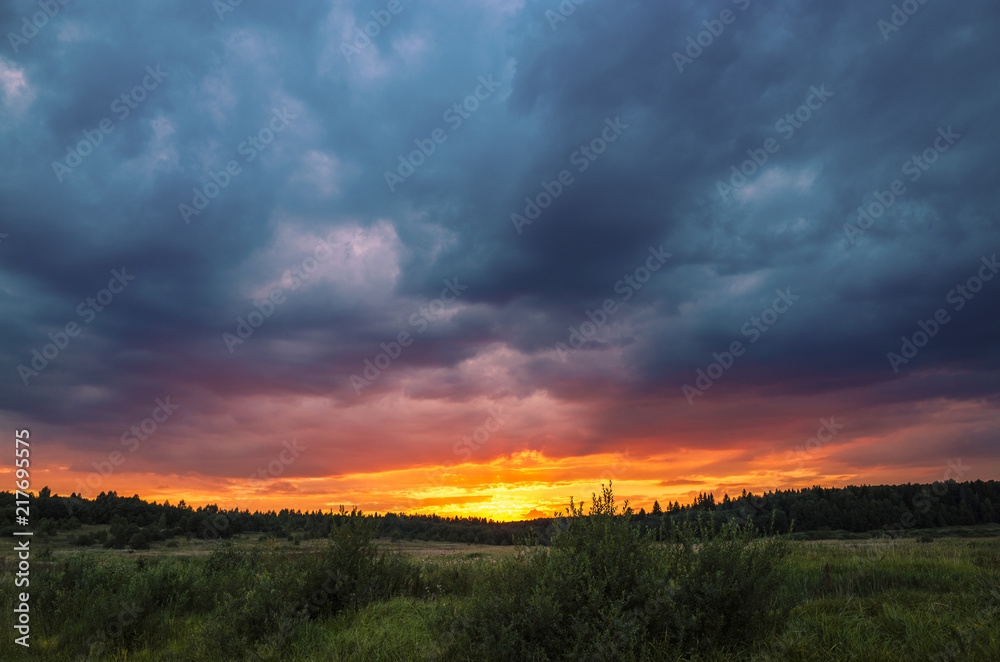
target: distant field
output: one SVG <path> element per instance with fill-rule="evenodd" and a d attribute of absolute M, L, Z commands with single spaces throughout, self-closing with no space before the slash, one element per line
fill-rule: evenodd
<path fill-rule="evenodd" d="M 139 551 L 105 549 L 101 545 L 77 546 L 72 541 L 80 535 L 109 529 L 102 525 L 83 525 L 73 531 L 62 531 L 46 536 L 36 535 L 33 539 L 32 547 L 34 555 L 48 549 L 55 558 L 82 551 L 93 553 L 116 555 L 123 554 L 145 556 L 173 555 L 190 556 L 208 555 L 217 546 L 218 540 L 194 537 L 190 539 L 179 536 L 166 541 L 153 542 L 150 549 Z M 420 558 L 465 553 L 507 554 L 514 550 L 514 545 L 482 545 L 472 543 L 378 539 L 379 548 L 410 554 Z M 900 542 L 913 541 L 922 536 L 928 536 L 937 540 L 983 539 L 1000 536 L 1000 524 L 981 524 L 978 525 L 906 530 Z M 879 538 L 872 539 L 866 534 L 857 534 L 840 531 L 808 532 L 809 536 L 817 539 L 803 539 L 804 534 L 794 534 L 802 544 L 879 543 Z M 323 548 L 328 542 L 324 539 L 302 539 L 297 544 L 284 538 L 276 539 L 270 538 L 278 547 L 290 551 L 313 551 Z M 241 548 L 249 549 L 269 538 L 261 533 L 247 532 L 233 536 L 232 541 Z M 4 546 L 0 550 L 0 559 L 14 559 L 12 547 Z"/>
<path fill-rule="evenodd" d="M 380 540 L 379 543 L 382 548 L 410 555 L 416 558 L 427 560 L 442 557 L 454 556 L 468 558 L 495 555 L 507 555 L 513 553 L 515 547 L 511 545 L 483 545 L 447 542 L 421 541 L 394 541 Z"/>
<path fill-rule="evenodd" d="M 46 550 L 52 554 L 51 561 L 81 552 L 93 554 L 153 557 L 166 555 L 173 556 L 207 556 L 218 546 L 218 540 L 207 540 L 195 537 L 189 540 L 182 537 L 152 543 L 150 549 L 140 551 L 107 549 L 100 545 L 78 546 L 72 541 L 81 534 L 107 530 L 108 526 L 84 525 L 78 529 L 68 532 L 64 531 L 44 537 L 38 535 L 32 539 L 32 550 L 37 555 Z M 514 545 L 480 545 L 470 543 L 377 539 L 380 549 L 404 553 L 418 558 L 437 557 L 455 554 L 510 554 L 514 549 Z M 238 548 L 249 549 L 267 540 L 278 547 L 291 553 L 303 553 L 320 550 L 328 543 L 325 539 L 304 539 L 296 543 L 283 539 L 273 539 L 259 533 L 242 533 L 230 538 Z M 4 546 L 0 551 L 0 559 L 11 561 L 16 557 L 11 546 Z"/>

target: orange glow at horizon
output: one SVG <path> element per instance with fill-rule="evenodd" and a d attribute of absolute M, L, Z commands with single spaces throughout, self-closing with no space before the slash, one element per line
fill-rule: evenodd
<path fill-rule="evenodd" d="M 134 494 L 147 501 L 178 503 L 182 500 L 194 508 L 211 504 L 227 509 L 328 511 L 357 506 L 365 512 L 401 512 L 515 521 L 562 514 L 572 498 L 589 506 L 591 496 L 611 479 L 619 505 L 627 499 L 634 510 L 650 510 L 655 499 L 664 507 L 670 502 L 690 503 L 698 492 L 713 492 L 719 501 L 725 493 L 737 497 L 743 489 L 757 493 L 778 489 L 797 489 L 820 484 L 826 487 L 913 481 L 913 472 L 886 470 L 877 481 L 853 474 L 817 474 L 778 454 L 762 456 L 750 462 L 738 460 L 738 451 L 679 450 L 667 456 L 639 458 L 622 453 L 553 459 L 531 450 L 483 463 L 466 463 L 449 467 L 433 466 L 331 477 L 280 477 L 257 483 L 195 475 L 161 475 L 120 472 L 96 482 L 93 473 L 39 470 L 33 475 L 32 490 L 48 485 L 53 493 L 66 496 L 75 491 L 92 500 L 101 491 L 114 491 L 125 498 Z M 723 467 L 730 463 L 735 471 L 710 475 L 696 472 L 707 464 Z M 79 489 L 90 475 L 88 491 Z M 928 481 L 937 480 L 931 466 Z"/>

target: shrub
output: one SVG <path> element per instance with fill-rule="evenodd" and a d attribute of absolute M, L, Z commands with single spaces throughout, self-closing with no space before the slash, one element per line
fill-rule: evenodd
<path fill-rule="evenodd" d="M 145 534 L 141 530 L 132 535 L 128 542 L 128 547 L 134 550 L 150 549 L 150 544 Z"/>
<path fill-rule="evenodd" d="M 491 660 L 512 659 L 532 660 L 635 659 L 650 642 L 663 639 L 664 628 L 652 618 L 654 599 L 669 587 L 662 569 L 662 554 L 650 534 L 643 534 L 631 521 L 632 514 L 627 504 L 619 513 L 610 486 L 602 489 L 602 496 L 593 495 L 589 516 L 571 500 L 566 519 L 553 531 L 551 549 L 521 546 L 512 557 L 503 560 L 475 591 L 466 610 L 456 614 L 454 640 L 448 651 L 449 656 Z"/>
<path fill-rule="evenodd" d="M 73 538 L 73 544 L 77 546 L 89 546 L 95 544 L 96 540 L 92 534 L 82 533 Z"/>
<path fill-rule="evenodd" d="M 329 545 L 318 554 L 302 555 L 290 558 L 272 538 L 266 550 L 241 551 L 230 541 L 219 543 L 206 563 L 206 572 L 217 598 L 219 618 L 208 623 L 190 654 L 195 657 L 220 654 L 227 659 L 245 659 L 253 649 L 263 656 L 280 655 L 292 641 L 294 631 L 309 619 L 332 614 L 405 592 L 411 592 L 416 580 L 416 569 L 400 557 L 380 554 L 374 540 L 374 521 L 354 511 L 339 518 Z"/>
<path fill-rule="evenodd" d="M 683 525 L 673 532 L 673 542 L 666 548 L 666 570 L 673 582 L 670 599 L 662 602 L 668 637 L 674 648 L 685 651 L 739 648 L 756 638 L 762 638 L 783 627 L 792 606 L 781 593 L 782 567 L 789 551 L 788 540 L 772 535 L 757 535 L 750 521 L 742 525 L 727 523 L 716 532 L 702 521 Z"/>
<path fill-rule="evenodd" d="M 674 526 L 661 534 L 668 542 L 656 543 L 652 532 L 643 533 L 633 521 L 628 503 L 617 509 L 610 484 L 593 496 L 589 515 L 571 501 L 566 517 L 552 535 L 551 549 L 523 546 L 488 574 L 467 603 L 450 614 L 451 624 L 445 645 L 445 659 L 522 660 L 632 660 L 738 648 L 784 624 L 789 608 L 780 598 L 780 565 L 788 551 L 784 539 L 756 536 L 752 524 L 722 524 L 718 531 L 708 517 Z"/>
<path fill-rule="evenodd" d="M 380 553 L 374 541 L 377 527 L 375 520 L 363 517 L 360 511 L 353 510 L 349 513 L 341 512 L 331 532 L 331 543 L 318 557 L 316 566 L 307 581 L 314 592 L 322 586 L 327 601 L 320 606 L 319 613 L 332 614 L 345 608 L 362 606 L 375 600 L 401 594 L 414 593 L 418 590 L 419 580 L 418 569 L 400 555 L 389 553 Z"/>

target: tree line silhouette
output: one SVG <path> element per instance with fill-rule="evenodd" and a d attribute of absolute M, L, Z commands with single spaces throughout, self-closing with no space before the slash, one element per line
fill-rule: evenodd
<path fill-rule="evenodd" d="M 55 495 L 46 486 L 30 501 L 32 528 L 43 535 L 77 529 L 84 525 L 107 525 L 108 530 L 78 535 L 77 544 L 143 548 L 154 542 L 178 537 L 207 539 L 228 538 L 240 533 L 297 540 L 326 537 L 348 517 L 371 517 L 379 536 L 396 540 L 423 540 L 502 545 L 530 539 L 546 544 L 560 517 L 503 523 L 486 518 L 392 513 L 362 515 L 358 510 L 333 512 L 290 510 L 271 511 L 227 510 L 214 505 L 193 508 L 182 501 L 177 504 L 146 502 L 137 496 L 123 497 L 114 492 L 103 492 L 92 500 Z M 746 491 L 734 498 L 726 494 L 718 501 L 712 493 L 699 493 L 689 505 L 674 501 L 661 508 L 658 499 L 647 514 L 644 508 L 630 514 L 638 526 L 650 530 L 669 529 L 676 521 L 698 518 L 717 527 L 726 521 L 750 522 L 758 530 L 809 537 L 866 537 L 890 532 L 904 536 L 910 530 L 998 523 L 1000 481 L 948 481 L 929 484 L 868 485 L 833 488 L 818 487 L 771 491 L 757 495 Z M 9 492 L 0 492 L 0 532 L 6 536 L 15 530 L 15 496 Z"/>

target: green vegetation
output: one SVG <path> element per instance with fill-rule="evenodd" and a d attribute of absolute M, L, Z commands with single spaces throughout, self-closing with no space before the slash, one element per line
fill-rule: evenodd
<path fill-rule="evenodd" d="M 995 504 L 1000 503 L 1000 481 L 943 482 L 889 486 L 856 486 L 775 491 L 759 495 L 745 492 L 733 499 L 727 494 L 719 501 L 710 493 L 699 494 L 692 504 L 669 503 L 662 509 L 657 501 L 648 515 L 642 508 L 631 519 L 637 526 L 656 535 L 678 523 L 700 519 L 718 530 L 727 522 L 749 523 L 758 531 L 789 532 L 795 521 L 793 539 L 861 539 L 876 536 L 912 536 L 925 529 L 973 527 L 1000 522 Z M 182 502 L 176 505 L 143 502 L 138 496 L 120 497 L 114 492 L 102 493 L 92 500 L 54 495 L 44 487 L 30 505 L 38 535 L 47 536 L 95 525 L 105 527 L 106 537 L 96 542 L 108 548 L 126 549 L 144 541 L 155 547 L 159 542 L 178 538 L 214 541 L 248 533 L 301 542 L 328 538 L 334 526 L 334 512 L 269 511 L 265 513 L 222 509 L 213 504 L 195 509 Z M 547 545 L 553 519 L 542 518 L 526 522 L 497 522 L 483 518 L 463 518 L 388 513 L 371 515 L 377 536 L 395 541 L 416 540 L 510 546 L 514 541 L 533 536 Z M 7 536 L 15 529 L 14 494 L 0 491 L 0 535 Z M 87 546 L 86 539 L 80 536 L 78 545 Z"/>
<path fill-rule="evenodd" d="M 789 536 L 761 535 L 750 522 L 720 524 L 707 515 L 665 524 L 655 531 L 639 525 L 627 504 L 617 507 L 609 486 L 593 498 L 589 514 L 575 504 L 545 532 L 548 547 L 527 538 L 518 548 L 429 545 L 402 555 L 376 542 L 377 521 L 354 511 L 333 515 L 330 536 L 324 542 L 232 539 L 211 543 L 212 553 L 202 555 L 190 540 L 166 552 L 166 542 L 140 553 L 97 547 L 99 534 L 87 524 L 65 534 L 64 544 L 31 559 L 31 649 L 15 646 L 12 635 L 0 640 L 0 659 L 131 660 L 720 660 L 1000 660 L 1000 546 L 996 539 L 939 537 L 925 543 L 888 538 L 833 542 L 792 541 Z M 5 595 L 15 594 L 13 571 L 7 570 L 0 581 Z M 7 609 L 0 620 L 11 633 L 14 615 Z M 95 542 L 88 550 L 75 546 L 82 535 Z"/>
<path fill-rule="evenodd" d="M 667 544 L 658 544 L 652 534 L 634 525 L 628 503 L 620 513 L 615 505 L 610 486 L 594 497 L 589 515 L 571 503 L 565 528 L 554 532 L 550 548 L 524 548 L 485 575 L 470 599 L 449 619 L 457 633 L 445 652 L 449 659 L 506 660 L 632 660 L 662 658 L 673 653 L 730 648 L 783 625 L 789 609 L 780 604 L 778 569 L 787 552 L 787 543 L 775 538 L 756 538 L 750 526 L 724 525 L 718 532 L 704 522 L 673 528 Z"/>

